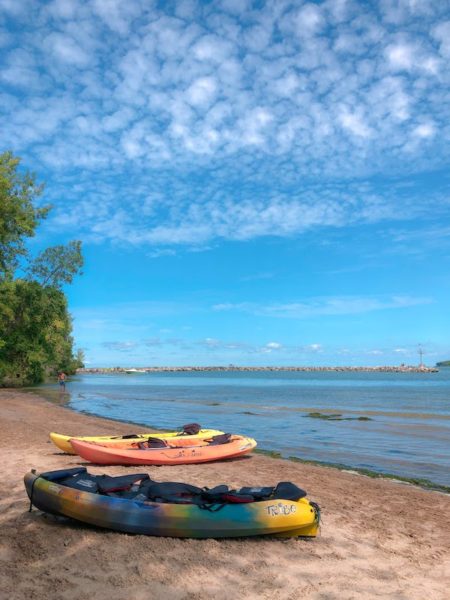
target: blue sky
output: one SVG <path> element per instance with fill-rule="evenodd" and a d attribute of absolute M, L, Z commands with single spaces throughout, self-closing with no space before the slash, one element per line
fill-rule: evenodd
<path fill-rule="evenodd" d="M 364 365 L 418 363 L 418 343 L 423 344 L 427 364 L 450 357 L 449 329 L 450 163 L 450 2 L 409 0 L 295 2 L 235 0 L 210 1 L 92 0 L 0 0 L 0 132 L 2 149 L 11 149 L 47 184 L 43 202 L 51 202 L 55 208 L 30 245 L 34 253 L 47 245 L 82 239 L 86 263 L 83 276 L 67 289 L 77 347 L 84 348 L 87 366 L 202 365 L 220 364 L 257 365 Z"/>

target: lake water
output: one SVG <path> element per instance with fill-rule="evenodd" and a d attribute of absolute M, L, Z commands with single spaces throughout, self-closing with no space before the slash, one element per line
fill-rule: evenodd
<path fill-rule="evenodd" d="M 189 422 L 198 422 L 204 427 L 245 434 L 255 438 L 260 449 L 279 452 L 284 456 L 340 464 L 408 477 L 424 478 L 443 485 L 450 485 L 450 368 L 443 368 L 437 373 L 299 372 L 192 372 L 106 375 L 90 374 L 74 376 L 67 385 L 65 398 L 68 406 L 76 411 L 163 429 L 176 429 Z M 56 385 L 40 387 L 40 393 L 55 396 Z M 312 417 L 310 413 L 320 413 L 318 417 L 340 415 L 332 420 Z M 77 434 L 67 423 L 67 430 L 60 433 Z"/>

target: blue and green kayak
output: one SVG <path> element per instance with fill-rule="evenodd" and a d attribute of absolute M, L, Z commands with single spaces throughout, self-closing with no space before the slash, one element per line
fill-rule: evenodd
<path fill-rule="evenodd" d="M 282 482 L 272 487 L 249 487 L 233 490 L 224 485 L 209 489 L 176 482 L 161 483 L 154 481 L 145 473 L 113 477 L 105 475 L 92 475 L 83 467 L 78 468 L 54 471 L 38 474 L 33 470 L 25 475 L 24 482 L 31 505 L 45 512 L 69 517 L 87 524 L 127 533 L 186 538 L 219 538 L 249 536 L 306 537 L 316 537 L 319 528 L 320 512 L 318 505 L 308 500 L 305 492 L 290 482 Z"/>

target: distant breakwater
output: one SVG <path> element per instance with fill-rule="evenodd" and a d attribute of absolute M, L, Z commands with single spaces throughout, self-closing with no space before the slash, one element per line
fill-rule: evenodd
<path fill-rule="evenodd" d="M 405 365 L 395 366 L 287 366 L 238 366 L 231 365 L 227 366 L 163 366 L 141 367 L 134 368 L 129 367 L 95 368 L 96 367 L 78 369 L 76 373 L 85 374 L 93 373 L 102 374 L 122 374 L 126 373 L 131 374 L 149 373 L 170 372 L 372 372 L 395 373 L 434 373 L 440 371 L 436 367 L 416 366 L 409 366 Z"/>

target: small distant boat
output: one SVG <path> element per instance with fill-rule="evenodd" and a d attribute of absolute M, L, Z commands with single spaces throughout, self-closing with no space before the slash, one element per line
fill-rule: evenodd
<path fill-rule="evenodd" d="M 125 372 L 127 374 L 144 374 L 146 373 L 145 369 L 141 369 L 131 368 L 130 369 L 126 369 Z"/>
<path fill-rule="evenodd" d="M 25 475 L 24 482 L 31 506 L 51 514 L 69 517 L 81 522 L 125 533 L 186 538 L 224 538 L 248 536 L 303 537 L 316 537 L 320 520 L 320 507 L 306 498 L 306 493 L 291 482 L 282 482 L 273 487 L 248 487 L 237 490 L 229 489 L 227 485 L 221 485 L 211 489 L 201 488 L 184 483 L 161 483 L 151 480 L 147 474 L 135 474 L 122 476 L 92 475 L 83 467 L 39 474 L 33 471 Z"/>
<path fill-rule="evenodd" d="M 147 442 L 130 443 L 126 440 L 119 444 L 97 443 L 71 439 L 71 445 L 77 454 L 91 463 L 105 465 L 168 465 L 200 463 L 239 457 L 251 452 L 257 445 L 254 439 L 238 435 L 222 434 L 208 439 L 194 439 L 180 438 L 163 440 L 155 438 L 149 438 Z"/>

